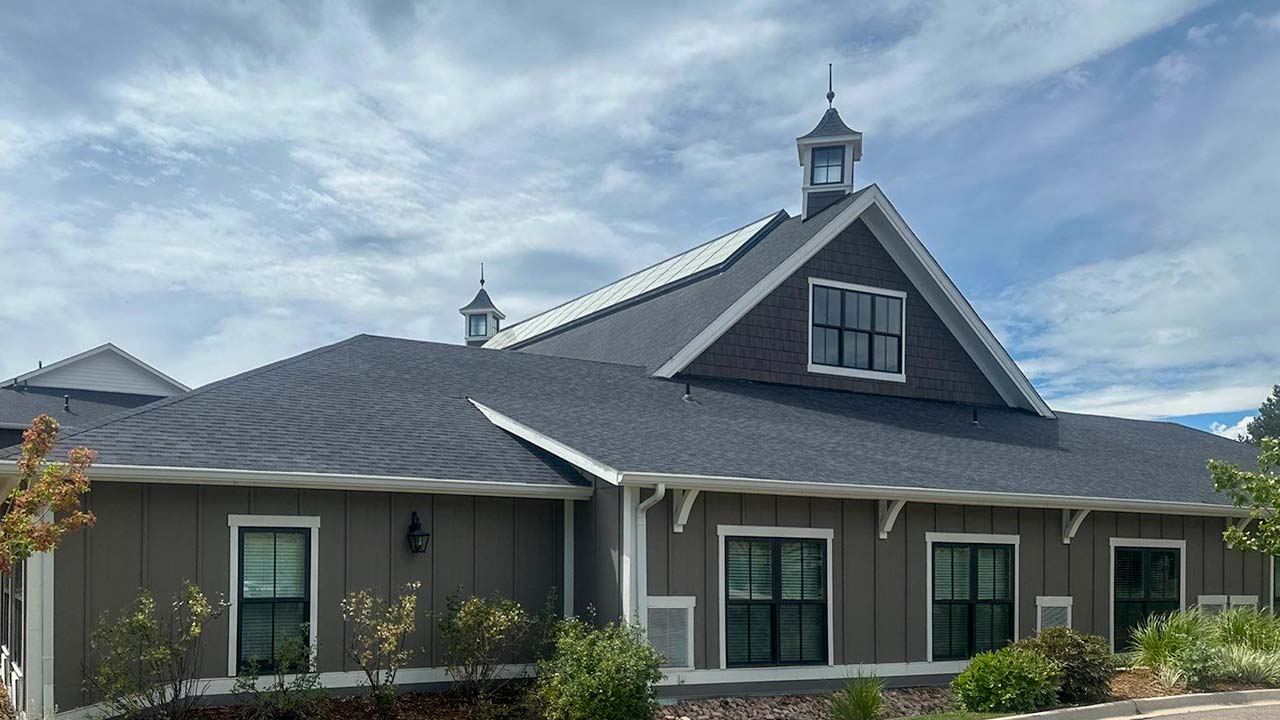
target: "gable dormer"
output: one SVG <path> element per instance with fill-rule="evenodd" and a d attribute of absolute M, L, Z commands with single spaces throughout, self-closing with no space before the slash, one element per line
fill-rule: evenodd
<path fill-rule="evenodd" d="M 833 105 L 834 92 L 829 90 L 827 97 L 830 106 L 814 129 L 796 140 L 799 161 L 803 171 L 802 192 L 802 218 L 806 218 L 828 207 L 853 192 L 854 164 L 862 158 L 862 134 L 846 125 Z"/>

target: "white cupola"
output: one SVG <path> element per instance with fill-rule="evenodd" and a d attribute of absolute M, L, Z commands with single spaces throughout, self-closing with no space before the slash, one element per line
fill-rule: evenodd
<path fill-rule="evenodd" d="M 482 264 L 479 290 L 472 300 L 465 306 L 459 309 L 460 314 L 464 317 L 464 341 L 467 346 L 480 346 L 495 335 L 500 329 L 500 321 L 505 319 L 505 315 L 494 305 L 484 287 L 485 283 L 484 272 Z"/>
<path fill-rule="evenodd" d="M 831 87 L 831 68 L 829 64 L 829 90 L 826 97 L 830 106 L 813 131 L 796 139 L 799 161 L 803 170 L 802 193 L 803 197 L 802 218 L 806 218 L 824 209 L 853 191 L 854 164 L 862 158 L 862 134 L 846 125 L 833 105 L 834 93 Z"/>

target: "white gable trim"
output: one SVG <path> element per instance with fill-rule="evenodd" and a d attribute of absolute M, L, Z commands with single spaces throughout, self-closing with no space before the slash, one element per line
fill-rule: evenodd
<path fill-rule="evenodd" d="M 27 382 L 57 369 L 66 367 L 104 352 L 110 352 L 126 360 L 156 379 L 172 387 L 174 395 L 192 389 L 121 349 L 112 343 L 106 343 L 101 345 L 18 376 L 13 379 L 13 383 Z"/>
<path fill-rule="evenodd" d="M 475 407 L 494 425 L 568 462 L 573 465 L 614 485 L 620 485 L 621 474 L 615 469 L 526 425 L 488 407 L 471 398 L 467 400 Z"/>
<path fill-rule="evenodd" d="M 1046 418 L 1055 416 L 1003 347 L 877 186 L 872 185 L 801 247 L 749 290 L 653 374 L 668 379 L 683 370 L 770 293 L 856 220 L 863 217 L 870 229 L 958 340 L 1009 406 L 1031 410 Z"/>

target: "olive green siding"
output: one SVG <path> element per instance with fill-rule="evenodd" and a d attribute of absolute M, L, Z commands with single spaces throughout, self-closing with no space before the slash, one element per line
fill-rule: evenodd
<path fill-rule="evenodd" d="M 833 529 L 834 664 L 919 662 L 927 660 L 927 532 L 945 532 L 1019 535 L 1019 636 L 1035 633 L 1037 595 L 1071 595 L 1073 599 L 1073 626 L 1078 629 L 1108 636 L 1110 619 L 1110 541 L 1112 537 L 1186 539 L 1186 599 L 1190 606 L 1200 594 L 1256 594 L 1264 603 L 1270 591 L 1266 558 L 1224 548 L 1221 536 L 1226 521 L 1222 518 L 1091 512 L 1069 546 L 1061 541 L 1062 510 L 907 503 L 887 540 L 879 540 L 876 501 L 717 493 L 703 493 L 698 499 L 683 533 L 674 533 L 670 522 L 671 502 L 666 500 L 649 511 L 647 541 L 649 595 L 695 595 L 695 667 L 716 668 L 719 662 L 719 524 L 825 528 Z"/>
<path fill-rule="evenodd" d="M 319 516 L 319 537 L 318 658 L 321 672 L 357 670 L 342 652 L 346 633 L 338 603 L 347 592 L 369 588 L 384 596 L 408 582 L 420 581 L 418 629 L 408 643 L 420 651 L 412 667 L 438 667 L 442 664 L 434 624 L 424 613 L 443 609 L 448 596 L 456 590 L 480 594 L 501 593 L 537 610 L 563 583 L 563 501 L 462 496 L 96 482 L 87 504 L 99 520 L 93 529 L 69 535 L 55 556 L 55 703 L 63 710 L 86 704 L 81 690 L 82 668 L 87 659 L 87 639 L 99 617 L 127 606 L 145 585 L 163 602 L 189 579 L 212 594 L 231 595 L 229 514 Z M 228 621 L 224 617 L 206 631 L 202 676 L 225 677 L 228 664 Z M 427 554 L 415 555 L 408 550 L 406 534 L 414 511 L 431 537 Z"/>

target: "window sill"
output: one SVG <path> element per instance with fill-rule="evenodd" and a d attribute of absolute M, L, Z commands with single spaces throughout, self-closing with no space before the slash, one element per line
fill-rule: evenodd
<path fill-rule="evenodd" d="M 906 379 L 905 373 L 891 373 L 879 371 L 814 364 L 810 362 L 807 367 L 808 373 L 823 374 L 888 382 L 905 383 Z"/>

